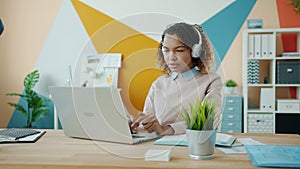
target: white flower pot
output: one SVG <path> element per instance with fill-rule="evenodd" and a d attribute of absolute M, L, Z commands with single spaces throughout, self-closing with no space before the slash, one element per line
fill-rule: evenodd
<path fill-rule="evenodd" d="M 225 87 L 225 94 L 234 94 L 235 92 L 236 87 Z"/>
<path fill-rule="evenodd" d="M 187 137 L 189 153 L 190 158 L 195 159 L 210 159 L 214 157 L 215 144 L 216 140 L 216 130 L 188 130 L 187 128 Z"/>

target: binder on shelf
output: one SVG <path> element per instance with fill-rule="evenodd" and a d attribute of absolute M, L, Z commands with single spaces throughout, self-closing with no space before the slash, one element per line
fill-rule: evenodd
<path fill-rule="evenodd" d="M 255 50 L 254 58 L 261 58 L 261 34 L 255 34 L 254 37 L 254 52 Z"/>
<path fill-rule="evenodd" d="M 274 89 L 271 88 L 261 88 L 260 99 L 260 110 L 263 111 L 274 111 L 275 109 L 275 105 L 273 100 L 274 96 L 274 94 L 272 90 Z"/>
<path fill-rule="evenodd" d="M 268 56 L 268 43 L 269 43 L 268 41 L 269 37 L 268 39 L 269 35 L 267 34 L 262 34 L 261 37 L 261 54 L 262 58 L 267 58 Z"/>
<path fill-rule="evenodd" d="M 275 42 L 274 35 L 273 34 L 269 34 L 268 37 L 268 50 L 267 48 L 268 52 L 268 57 L 275 57 Z"/>
<path fill-rule="evenodd" d="M 254 35 L 252 34 L 250 34 L 248 40 L 248 58 L 253 58 L 254 56 Z"/>

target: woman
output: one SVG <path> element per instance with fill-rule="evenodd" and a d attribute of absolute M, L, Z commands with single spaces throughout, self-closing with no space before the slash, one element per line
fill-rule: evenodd
<path fill-rule="evenodd" d="M 214 127 L 217 128 L 221 120 L 221 110 L 223 98 L 223 83 L 220 77 L 215 73 L 209 72 L 214 63 L 214 56 L 211 44 L 200 26 L 183 23 L 177 23 L 168 27 L 163 33 L 161 42 L 158 49 L 158 62 L 160 67 L 162 67 L 166 75 L 160 77 L 153 82 L 146 99 L 144 109 L 137 120 L 130 126 L 134 132 L 139 124 L 143 124 L 144 129 L 149 132 L 155 131 L 157 135 L 168 135 L 185 133 L 185 125 L 179 115 L 183 107 L 188 108 L 190 104 L 195 102 L 198 98 L 201 100 L 205 99 L 217 103 L 217 114 L 216 112 Z"/>

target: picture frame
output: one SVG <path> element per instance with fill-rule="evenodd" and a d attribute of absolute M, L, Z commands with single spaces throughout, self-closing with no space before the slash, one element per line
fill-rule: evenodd
<path fill-rule="evenodd" d="M 263 28 L 263 20 L 261 19 L 251 19 L 247 20 L 247 25 L 248 29 L 259 29 Z"/>

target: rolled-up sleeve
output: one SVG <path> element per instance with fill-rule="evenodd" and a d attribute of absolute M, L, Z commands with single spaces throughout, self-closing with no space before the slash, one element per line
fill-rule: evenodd
<path fill-rule="evenodd" d="M 207 92 L 205 96 L 205 99 L 210 102 L 214 102 L 216 105 L 216 111 L 214 123 L 213 127 L 217 129 L 221 126 L 222 116 L 222 111 L 224 96 L 224 86 L 220 76 L 216 76 L 211 82 L 207 89 Z"/>
<path fill-rule="evenodd" d="M 179 122 L 176 122 L 169 125 L 173 128 L 174 131 L 174 134 L 182 134 L 186 133 L 186 127 L 183 121 Z"/>

